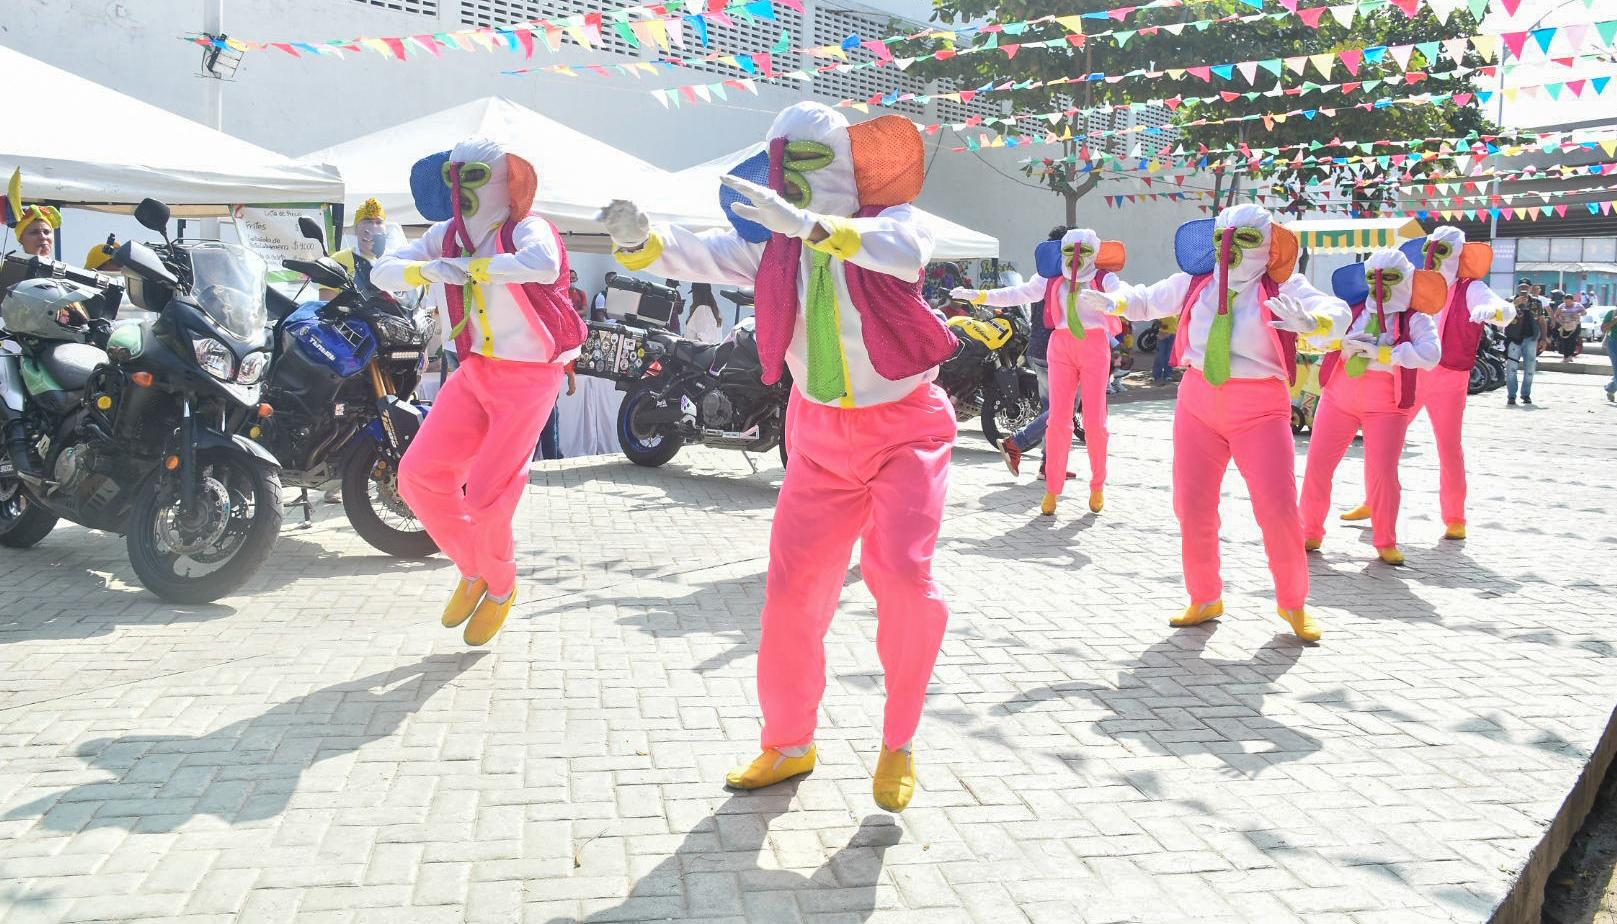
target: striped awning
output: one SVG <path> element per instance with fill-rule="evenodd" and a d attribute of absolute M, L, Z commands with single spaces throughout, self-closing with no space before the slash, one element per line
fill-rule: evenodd
<path fill-rule="evenodd" d="M 1286 227 L 1297 235 L 1301 246 L 1315 253 L 1355 253 L 1395 247 L 1403 240 L 1422 236 L 1425 232 L 1417 220 L 1408 218 L 1379 218 L 1375 219 L 1306 219 L 1284 223 Z"/>

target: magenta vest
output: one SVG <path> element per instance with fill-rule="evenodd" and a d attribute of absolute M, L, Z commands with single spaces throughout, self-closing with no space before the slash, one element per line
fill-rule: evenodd
<path fill-rule="evenodd" d="M 1417 385 L 1416 369 L 1401 366 L 1394 376 L 1394 391 L 1397 405 L 1401 410 L 1413 407 Z M 1335 350 L 1328 353 L 1321 364 L 1320 379 L 1322 389 L 1327 386 L 1337 370 L 1342 365 L 1341 350 Z M 1395 344 L 1404 344 L 1410 342 L 1410 322 L 1408 316 L 1411 308 L 1397 313 L 1397 328 Z M 1366 309 L 1366 304 L 1362 302 L 1351 307 L 1352 314 L 1349 329 L 1361 316 Z"/>
<path fill-rule="evenodd" d="M 568 293 L 570 270 L 568 255 L 558 229 L 546 219 L 542 218 L 555 236 L 561 257 L 557 281 L 553 283 L 510 283 L 508 287 L 529 324 L 536 330 L 547 332 L 554 345 L 551 360 L 582 344 L 587 332 L 587 327 L 572 306 Z M 451 331 L 461 326 L 464 316 L 465 291 L 462 286 L 444 285 Z M 505 222 L 500 231 L 498 254 L 510 254 L 516 252 L 514 233 L 517 222 L 513 219 Z M 468 357 L 474 352 L 469 331 L 463 327 L 455 341 L 460 357 Z M 455 258 L 462 256 L 462 247 L 456 236 L 450 233 L 444 240 L 444 257 Z"/>
<path fill-rule="evenodd" d="M 893 382 L 926 372 L 951 357 L 960 344 L 948 327 L 930 310 L 923 299 L 921 278 L 909 281 L 844 262 L 845 278 L 854 309 L 859 312 L 863 342 L 876 373 Z M 800 308 L 797 283 L 804 241 L 775 232 L 765 245 L 755 280 L 754 303 L 757 341 L 766 385 L 779 381 Z M 880 213 L 880 208 L 866 207 L 856 217 L 867 217 Z"/>
<path fill-rule="evenodd" d="M 1441 354 L 1440 365 L 1451 370 L 1469 371 L 1474 367 L 1478 347 L 1482 334 L 1482 323 L 1471 320 L 1468 302 L 1469 287 L 1478 280 L 1458 279 L 1450 294 L 1441 335 Z"/>
<path fill-rule="evenodd" d="M 1058 292 L 1059 284 L 1066 277 L 1058 277 L 1048 279 L 1044 301 L 1045 327 L 1051 331 L 1066 330 L 1065 307 L 1061 303 Z M 1122 329 L 1121 318 L 1107 317 L 1104 328 L 1108 334 L 1116 336 Z M 1097 270 L 1092 278 L 1096 291 L 1104 291 L 1101 284 L 1112 274 L 1106 270 Z"/>
<path fill-rule="evenodd" d="M 1180 314 L 1179 333 L 1175 340 L 1172 362 L 1176 367 L 1185 367 L 1184 355 L 1189 339 L 1192 312 L 1200 295 L 1213 280 L 1213 273 L 1195 275 L 1190 285 Z M 1262 314 L 1278 357 L 1286 370 L 1289 384 L 1296 384 L 1296 333 L 1285 331 L 1267 325 L 1276 319 L 1272 312 L 1263 306 Z M 1265 301 L 1279 295 L 1279 284 L 1266 274 L 1259 278 Z"/>

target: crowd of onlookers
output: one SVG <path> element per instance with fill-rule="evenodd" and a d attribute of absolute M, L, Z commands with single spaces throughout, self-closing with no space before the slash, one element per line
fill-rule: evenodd
<path fill-rule="evenodd" d="M 1595 318 L 1590 313 L 1601 310 L 1595 305 L 1593 291 L 1585 290 L 1582 294 L 1552 290 L 1546 293 L 1544 286 L 1523 278 L 1518 284 L 1514 299 L 1516 318 L 1505 330 L 1507 404 L 1532 405 L 1531 387 L 1538 356 L 1546 352 L 1559 353 L 1564 361 L 1569 361 L 1582 352 L 1587 332 L 1594 328 L 1613 368 L 1613 378 L 1604 389 L 1609 402 L 1617 400 L 1617 308 L 1606 307 L 1602 316 Z"/>

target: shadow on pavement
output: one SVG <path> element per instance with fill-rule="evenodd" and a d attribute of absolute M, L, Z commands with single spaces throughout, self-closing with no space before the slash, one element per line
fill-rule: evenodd
<path fill-rule="evenodd" d="M 200 815 L 213 815 L 230 824 L 269 819 L 286 808 L 304 772 L 321 761 L 357 751 L 365 745 L 389 737 L 432 696 L 488 654 L 482 651 L 431 655 L 417 663 L 315 691 L 277 705 L 265 713 L 229 724 L 202 736 L 136 735 L 85 742 L 76 753 L 91 767 L 111 772 L 112 778 L 79 786 L 9 810 L 4 821 L 38 816 L 44 828 L 68 832 L 109 827 L 150 832 L 169 832 Z"/>
<path fill-rule="evenodd" d="M 734 795 L 688 833 L 677 850 L 640 879 L 620 905 L 602 910 L 582 920 L 587 924 L 614 921 L 710 919 L 738 917 L 759 921 L 818 920 L 817 914 L 833 916 L 838 920 L 867 921 L 876 911 L 877 891 L 887 849 L 901 842 L 902 830 L 888 814 L 866 816 L 851 839 L 811 874 L 762 868 L 757 859 L 767 848 L 770 823 L 790 810 L 798 780 L 760 791 Z M 569 919 L 554 919 L 549 924 L 565 924 Z"/>

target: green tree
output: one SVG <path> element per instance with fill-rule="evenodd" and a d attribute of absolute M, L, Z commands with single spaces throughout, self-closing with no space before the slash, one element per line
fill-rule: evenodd
<path fill-rule="evenodd" d="M 1458 9 L 1443 24 L 1423 5 L 1412 19 L 1389 5 L 1374 13 L 1360 12 L 1350 30 L 1326 13 L 1315 30 L 1295 16 L 1251 22 L 1228 22 L 1132 36 L 1122 47 L 1112 38 L 1092 38 L 1080 48 L 1030 50 L 1011 59 L 1000 53 L 973 54 L 917 63 L 911 72 L 969 89 L 1008 80 L 1041 82 L 1093 73 L 1119 74 L 1134 69 L 1162 70 L 1444 40 L 1477 34 L 1477 21 Z M 1477 107 L 1452 105 L 1396 106 L 1368 111 L 1348 107 L 1385 96 L 1471 91 L 1469 78 L 1444 75 L 1456 67 L 1444 53 L 1433 63 L 1416 51 L 1407 70 L 1433 69 L 1434 75 L 1415 86 L 1386 86 L 1369 93 L 1321 92 L 1180 106 L 1173 114 L 1187 150 L 1245 144 L 1256 150 L 1319 140 L 1450 136 L 1491 127 Z M 1224 91 L 1243 93 L 1324 83 L 1401 78 L 1404 72 L 1388 54 L 1380 63 L 1365 62 L 1353 76 L 1339 63 L 1328 82 L 1310 67 L 1303 77 L 1282 66 L 1279 75 L 1261 67 L 1250 84 L 1238 73 L 1234 80 L 1205 81 L 1193 76 L 1096 81 L 998 93 L 989 98 L 1007 101 L 1015 112 L 1034 113 L 1124 105 L 1155 99 L 1205 97 Z M 1393 183 L 1354 184 L 1383 169 L 1378 165 L 1350 170 L 1294 165 L 1277 157 L 1257 168 L 1211 169 L 1215 209 L 1233 201 L 1242 181 L 1268 180 L 1299 212 L 1315 203 L 1323 190 L 1352 195 L 1361 208 L 1396 197 Z M 1066 161 L 1088 146 L 1099 151 L 1104 141 L 1086 137 L 1085 113 L 1047 124 L 1057 135 L 1072 131 L 1072 141 L 1026 148 L 1035 160 L 1022 168 L 1064 199 L 1067 221 L 1076 222 L 1077 202 L 1097 187 L 1102 171 Z M 935 0 L 934 18 L 943 23 L 1023 21 L 1049 15 L 1070 15 L 1115 8 L 1116 0 Z M 1140 30 L 1258 12 L 1239 0 L 1218 0 L 1181 7 L 1137 10 L 1125 22 L 1085 19 L 1086 32 L 1118 28 Z M 1257 113 L 1280 112 L 1319 105 L 1338 109 L 1333 119 L 1294 118 L 1270 126 L 1261 121 L 1194 126 L 1187 122 Z M 1139 138 L 1142 157 L 1155 155 L 1163 146 L 1160 135 L 1123 135 L 1125 154 Z M 1027 34 L 1001 41 L 1031 41 L 1063 34 L 1053 22 Z M 1128 122 L 1111 108 L 1100 127 L 1116 131 Z M 1486 63 L 1469 51 L 1462 65 L 1474 68 Z"/>

